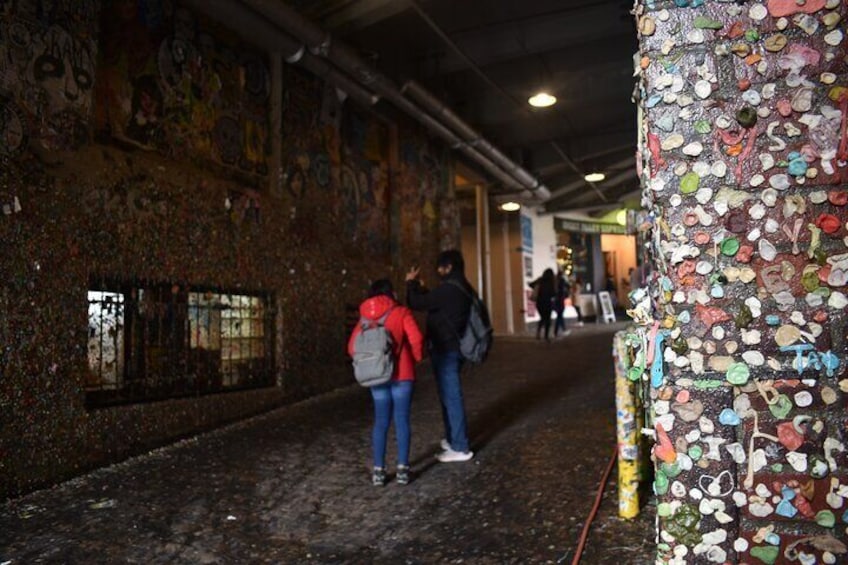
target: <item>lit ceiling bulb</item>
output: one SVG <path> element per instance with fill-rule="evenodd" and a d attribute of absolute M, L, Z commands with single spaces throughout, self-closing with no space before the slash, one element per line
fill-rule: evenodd
<path fill-rule="evenodd" d="M 600 172 L 594 172 L 585 175 L 584 178 L 587 182 L 599 182 L 605 180 L 605 174 Z"/>
<path fill-rule="evenodd" d="M 519 203 L 511 201 L 504 203 L 500 206 L 501 210 L 508 212 L 512 212 L 520 210 L 521 207 Z"/>
<path fill-rule="evenodd" d="M 528 103 L 532 106 L 537 107 L 548 107 L 554 105 L 558 99 L 556 97 L 547 93 L 543 92 L 539 92 L 528 99 Z"/>

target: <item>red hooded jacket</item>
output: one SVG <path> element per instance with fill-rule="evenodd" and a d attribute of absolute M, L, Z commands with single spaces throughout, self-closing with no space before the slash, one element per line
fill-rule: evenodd
<path fill-rule="evenodd" d="M 397 360 L 393 380 L 415 380 L 415 363 L 420 362 L 423 356 L 423 336 L 411 312 L 408 308 L 398 304 L 395 300 L 386 295 L 380 295 L 364 300 L 359 309 L 361 317 L 371 320 L 379 320 L 390 308 L 394 308 L 386 319 L 385 326 L 391 334 L 394 345 L 394 351 Z M 362 331 L 359 321 L 349 339 L 347 348 L 349 355 L 353 354 L 353 344 L 356 336 Z"/>

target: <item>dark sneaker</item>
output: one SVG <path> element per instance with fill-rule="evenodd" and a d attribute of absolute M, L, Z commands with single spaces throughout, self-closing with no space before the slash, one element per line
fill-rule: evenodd
<path fill-rule="evenodd" d="M 372 472 L 372 485 L 377 486 L 384 486 L 387 480 L 386 473 L 384 469 L 379 467 L 375 467 Z"/>
<path fill-rule="evenodd" d="M 402 485 L 408 485 L 411 479 L 410 466 L 398 465 L 396 475 L 396 480 L 397 484 Z"/>

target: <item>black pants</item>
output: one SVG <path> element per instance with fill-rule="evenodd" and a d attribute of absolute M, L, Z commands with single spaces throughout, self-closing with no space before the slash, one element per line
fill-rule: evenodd
<path fill-rule="evenodd" d="M 546 340 L 549 339 L 549 335 L 550 331 L 552 310 L 548 308 L 549 309 L 538 309 L 540 317 L 540 321 L 537 327 L 536 337 L 539 338 L 543 328 L 544 330 L 544 336 Z"/>
<path fill-rule="evenodd" d="M 555 310 L 556 314 L 556 318 L 554 328 L 554 336 L 557 336 L 560 331 L 565 332 L 565 326 L 564 309 Z"/>

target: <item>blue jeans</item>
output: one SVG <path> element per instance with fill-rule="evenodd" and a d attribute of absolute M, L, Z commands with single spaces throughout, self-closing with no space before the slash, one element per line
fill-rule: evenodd
<path fill-rule="evenodd" d="M 447 351 L 445 352 L 432 352 L 431 358 L 440 400 L 445 431 L 445 437 L 449 442 L 453 450 L 460 452 L 469 452 L 469 443 L 467 435 L 466 419 L 460 377 L 462 359 L 459 351 Z"/>
<path fill-rule="evenodd" d="M 409 460 L 411 429 L 410 424 L 410 411 L 413 388 L 413 381 L 391 381 L 386 384 L 369 388 L 374 402 L 375 419 L 372 434 L 373 456 L 373 466 L 378 467 L 385 467 L 385 459 L 388 431 L 393 418 L 397 442 L 397 449 L 398 465 L 409 466 Z"/>

